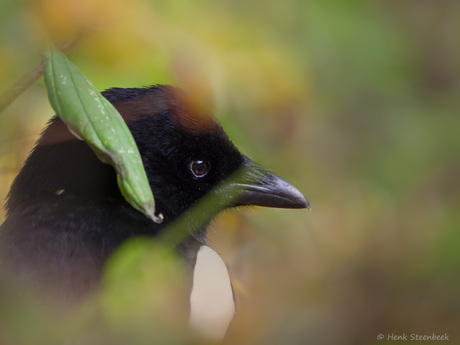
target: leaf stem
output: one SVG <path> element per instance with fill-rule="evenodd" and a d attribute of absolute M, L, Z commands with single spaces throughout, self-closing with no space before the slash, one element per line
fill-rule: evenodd
<path fill-rule="evenodd" d="M 3 93 L 0 97 L 0 113 L 6 108 L 19 96 L 30 86 L 36 82 L 43 74 L 43 64 L 40 62 L 39 64 L 17 81 Z M 86 30 L 77 35 L 73 38 L 58 48 L 66 55 L 69 53 L 81 42 L 83 38 L 87 37 L 88 31 Z"/>

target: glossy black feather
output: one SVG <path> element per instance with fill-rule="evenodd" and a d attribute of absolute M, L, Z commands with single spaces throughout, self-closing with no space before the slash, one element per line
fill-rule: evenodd
<path fill-rule="evenodd" d="M 122 242 L 131 237 L 139 235 L 154 236 L 220 182 L 244 164 L 245 158 L 233 145 L 222 128 L 215 119 L 207 114 L 198 113 L 189 105 L 182 91 L 168 86 L 155 86 L 148 88 L 122 89 L 114 88 L 103 93 L 106 98 L 116 106 L 128 124 L 138 146 L 156 202 L 157 211 L 162 213 L 166 220 L 161 224 L 156 224 L 134 209 L 124 200 L 118 188 L 114 169 L 98 160 L 87 144 L 74 138 L 57 117 L 52 120 L 14 182 L 7 201 L 7 219 L 0 228 L 1 264 L 14 278 L 18 277 L 34 288 L 50 293 L 52 302 L 67 303 L 77 300 L 97 285 L 105 261 Z M 207 160 L 212 168 L 204 178 L 196 179 L 188 168 L 190 160 Z"/>

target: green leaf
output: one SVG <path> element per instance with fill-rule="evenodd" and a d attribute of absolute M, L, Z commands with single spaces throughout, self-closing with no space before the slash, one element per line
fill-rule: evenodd
<path fill-rule="evenodd" d="M 118 339 L 129 338 L 129 343 L 140 344 L 186 344 L 184 337 L 187 333 L 188 327 L 188 297 L 190 288 L 187 278 L 187 267 L 178 254 L 175 248 L 150 238 L 142 238 L 138 237 L 125 242 L 121 246 L 108 261 L 103 274 L 98 302 L 100 308 L 99 312 L 104 318 L 104 324 L 110 327 L 110 333 L 116 335 Z"/>
<path fill-rule="evenodd" d="M 125 122 L 117 111 L 100 93 L 92 84 L 64 54 L 51 45 L 43 55 L 45 82 L 50 103 L 57 114 L 66 124 L 70 131 L 78 138 L 87 142 L 100 160 L 113 166 L 117 173 L 118 185 L 125 199 L 135 208 L 143 213 L 149 218 L 158 223 L 162 221 L 162 215 L 156 216 L 154 200 L 137 146 Z"/>

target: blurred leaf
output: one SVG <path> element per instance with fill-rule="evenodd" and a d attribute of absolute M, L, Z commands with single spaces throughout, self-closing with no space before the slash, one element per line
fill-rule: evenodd
<path fill-rule="evenodd" d="M 297 186 L 314 201 L 314 212 L 306 216 L 293 211 L 267 209 L 245 216 L 241 213 L 216 225 L 210 242 L 229 264 L 232 279 L 239 279 L 249 293 L 243 298 L 236 289 L 239 310 L 230 330 L 234 334 L 229 344 L 375 343 L 377 333 L 406 332 L 449 332 L 453 341 L 459 338 L 459 279 L 459 186 L 457 169 L 460 144 L 459 127 L 460 47 L 457 43 L 460 30 L 460 2 L 455 0 L 435 1 L 298 0 L 208 1 L 135 0 L 123 3 L 114 25 L 105 26 L 72 53 L 72 58 L 100 90 L 114 86 L 129 87 L 162 83 L 180 86 L 210 84 L 216 97 L 216 112 L 232 140 L 251 158 L 256 158 Z M 3 152 L 13 152 L 3 156 L 2 199 L 13 176 L 24 160 L 50 112 L 39 82 L 31 94 L 26 94 L 0 117 Z M 20 2 L 9 0 L 1 2 L 0 84 L 5 87 L 26 69 L 23 60 L 33 61 L 34 54 L 28 54 L 17 13 Z M 119 1 L 97 0 L 93 8 L 68 0 L 48 0 L 50 5 L 39 14 L 54 39 L 66 38 L 83 24 L 99 22 Z M 133 309 L 126 313 L 127 325 L 143 302 L 147 309 L 157 286 L 145 287 L 137 282 L 129 289 L 138 301 L 124 303 Z M 110 282 L 115 284 L 134 273 L 146 254 L 132 259 Z M 186 233 L 176 227 L 171 232 L 164 240 L 179 241 Z M 112 324 L 123 327 L 122 312 L 114 306 Z M 140 320 L 153 335 L 154 317 L 148 315 Z M 159 243 L 145 246 L 146 253 L 154 250 Z M 85 16 L 75 17 L 72 7 Z M 115 257 L 116 262 L 123 266 L 123 260 Z M 118 292 L 111 295 L 114 305 Z"/>
<path fill-rule="evenodd" d="M 175 250 L 151 239 L 137 238 L 126 243 L 120 248 L 109 262 L 103 278 L 103 289 L 100 295 L 101 310 L 109 326 L 122 337 L 129 337 L 130 341 L 137 340 L 142 344 L 142 339 L 155 343 L 168 344 L 182 341 L 187 331 L 188 314 L 187 309 L 188 302 L 187 285 L 185 278 L 185 266 Z"/>

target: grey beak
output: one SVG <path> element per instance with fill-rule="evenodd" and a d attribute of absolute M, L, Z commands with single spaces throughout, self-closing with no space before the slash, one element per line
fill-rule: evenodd
<path fill-rule="evenodd" d="M 310 210 L 310 204 L 303 194 L 291 184 L 278 176 L 262 170 L 264 169 L 251 162 L 253 166 L 249 167 L 250 170 L 257 169 L 258 178 L 252 178 L 250 182 L 234 183 L 232 187 L 239 191 L 239 195 L 235 203 L 236 206 L 250 205 L 267 207 L 282 208 L 297 209 L 306 208 Z"/>

